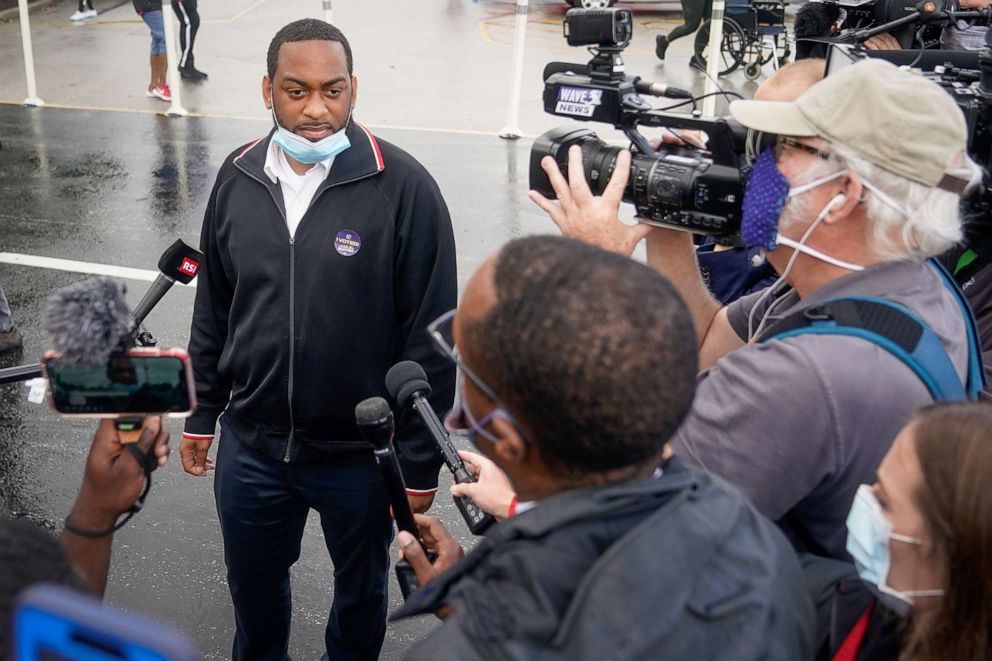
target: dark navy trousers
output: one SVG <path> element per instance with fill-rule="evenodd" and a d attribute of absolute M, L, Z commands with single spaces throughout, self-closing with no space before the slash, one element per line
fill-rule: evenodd
<path fill-rule="evenodd" d="M 232 657 L 237 661 L 280 661 L 287 659 L 291 616 L 290 566 L 299 558 L 303 531 L 310 508 L 318 511 L 326 543 L 334 568 L 334 596 L 325 631 L 326 653 L 330 660 L 376 659 L 384 639 L 387 598 L 388 549 L 392 536 L 388 498 L 375 463 L 348 466 L 286 464 L 273 459 L 239 441 L 222 419 L 214 488 L 225 549 L 228 582 L 237 620 Z"/>

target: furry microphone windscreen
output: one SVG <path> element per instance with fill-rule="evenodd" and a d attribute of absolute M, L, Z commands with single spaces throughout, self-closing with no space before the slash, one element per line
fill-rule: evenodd
<path fill-rule="evenodd" d="M 130 313 L 125 297 L 126 288 L 123 281 L 111 278 L 98 278 L 78 282 L 58 290 L 48 299 L 45 310 L 45 326 L 49 335 L 52 349 L 62 354 L 65 362 L 70 364 L 93 365 L 104 361 L 128 333 Z"/>
<path fill-rule="evenodd" d="M 840 9 L 837 5 L 818 2 L 810 2 L 800 7 L 796 15 L 795 26 L 795 35 L 797 39 L 809 37 L 818 38 L 830 36 L 830 28 L 839 17 Z"/>

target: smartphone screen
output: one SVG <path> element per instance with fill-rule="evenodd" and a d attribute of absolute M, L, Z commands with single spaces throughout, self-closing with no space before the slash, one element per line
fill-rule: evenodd
<path fill-rule="evenodd" d="M 188 359 L 178 355 L 143 355 L 131 353 L 113 355 L 106 362 L 91 366 L 64 363 L 56 357 L 45 358 L 44 363 L 49 381 L 53 405 L 57 412 L 68 415 L 147 414 L 184 414 L 192 411 L 193 400 Z"/>

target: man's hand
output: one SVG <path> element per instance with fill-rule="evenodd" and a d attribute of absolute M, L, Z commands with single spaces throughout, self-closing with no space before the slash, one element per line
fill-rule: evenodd
<path fill-rule="evenodd" d="M 629 257 L 636 245 L 651 231 L 651 227 L 643 224 L 627 225 L 618 218 L 618 210 L 629 175 L 630 153 L 625 150 L 620 150 L 615 168 L 602 196 L 594 196 L 586 183 L 583 168 L 581 147 L 571 146 L 568 155 L 568 181 L 563 177 L 554 160 L 550 156 L 543 158 L 541 164 L 548 177 L 558 200 L 558 204 L 546 199 L 536 191 L 530 191 L 529 198 L 545 211 L 565 236 L 580 240 Z"/>
<path fill-rule="evenodd" d="M 901 50 L 901 46 L 894 36 L 886 32 L 870 37 L 870 38 L 864 42 L 865 47 L 870 50 Z"/>
<path fill-rule="evenodd" d="M 424 514 L 431 506 L 435 497 L 435 492 L 423 494 L 412 494 L 408 492 L 407 494 L 408 500 L 412 509 L 415 514 Z"/>
<path fill-rule="evenodd" d="M 412 566 L 418 579 L 418 583 L 422 586 L 451 567 L 464 555 L 464 551 L 437 517 L 418 514 L 415 517 L 421 539 L 426 547 L 434 551 L 437 556 L 433 564 L 428 559 L 423 549 L 414 537 L 405 531 L 400 531 L 397 538 L 403 556 Z"/>
<path fill-rule="evenodd" d="M 450 491 L 454 496 L 471 498 L 479 508 L 501 520 L 509 517 L 509 509 L 513 500 L 515 493 L 506 475 L 490 460 L 480 454 L 460 450 L 458 453 L 465 463 L 467 470 L 478 480 L 473 483 L 469 482 L 451 485 Z"/>
<path fill-rule="evenodd" d="M 70 517 L 73 524 L 80 528 L 91 530 L 104 530 L 110 528 L 121 514 L 132 507 L 143 490 L 145 479 L 145 470 L 121 442 L 112 420 L 107 419 L 101 421 L 94 435 L 84 472 L 83 483 Z M 161 419 L 157 417 L 145 418 L 140 438 L 135 446 L 143 453 L 152 452 L 158 466 L 163 466 L 167 463 L 169 434 L 161 429 Z"/>
<path fill-rule="evenodd" d="M 208 455 L 208 451 L 212 443 L 213 437 L 199 438 L 184 435 L 180 442 L 179 451 L 183 469 L 189 474 L 196 476 L 204 476 L 215 468 L 214 461 Z"/>
<path fill-rule="evenodd" d="M 69 516 L 69 521 L 76 528 L 97 533 L 111 529 L 120 515 L 130 509 L 143 491 L 145 480 L 145 468 L 121 442 L 112 420 L 102 420 L 96 431 L 85 466 L 82 486 Z M 66 529 L 62 537 L 62 544 L 70 560 L 89 581 L 97 595 L 102 596 L 106 586 L 113 536 L 92 537 L 77 535 Z M 168 445 L 169 435 L 161 430 L 160 417 L 145 418 L 141 435 L 134 447 L 146 455 L 151 454 L 158 466 L 165 466 L 169 452 Z"/>

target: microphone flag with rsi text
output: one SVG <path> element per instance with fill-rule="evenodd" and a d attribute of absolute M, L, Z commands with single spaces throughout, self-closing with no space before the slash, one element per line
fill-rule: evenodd
<path fill-rule="evenodd" d="M 205 258 L 202 253 L 186 244 L 180 239 L 171 245 L 161 256 L 158 263 L 159 274 L 147 292 L 135 308 L 132 317 L 132 330 L 137 329 L 151 310 L 177 281 L 187 285 L 197 276 Z"/>
<path fill-rule="evenodd" d="M 161 273 L 183 284 L 188 284 L 196 277 L 203 262 L 204 255 L 179 239 L 162 254 L 158 263 L 158 268 Z"/>

